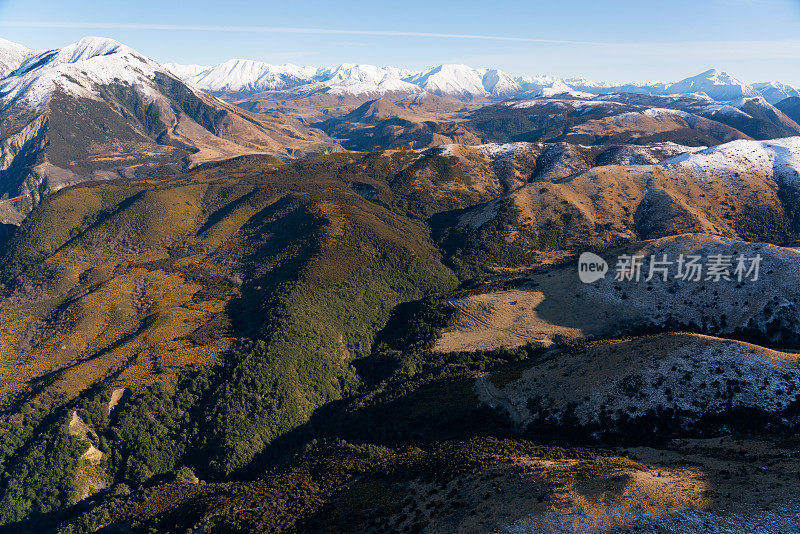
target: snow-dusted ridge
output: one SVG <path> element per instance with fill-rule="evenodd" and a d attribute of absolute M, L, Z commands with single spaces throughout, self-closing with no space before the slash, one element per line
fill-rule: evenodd
<path fill-rule="evenodd" d="M 0 79 L 19 67 L 26 58 L 36 53 L 36 52 L 22 45 L 0 38 Z"/>
<path fill-rule="evenodd" d="M 200 71 L 182 78 L 187 82 L 202 89 L 216 92 L 237 91 L 257 91 L 284 90 L 312 82 L 317 74 L 318 69 L 311 67 L 304 67 L 290 64 L 274 65 L 258 61 L 243 59 L 232 59 L 223 63 Z"/>
<path fill-rule="evenodd" d="M 764 141 L 737 140 L 689 154 L 682 154 L 665 160 L 660 164 L 668 167 L 675 166 L 689 169 L 705 182 L 718 178 L 725 178 L 740 173 L 759 173 L 765 176 L 770 176 L 778 183 L 800 188 L 800 136 L 786 138 Z"/>
<path fill-rule="evenodd" d="M 98 37 L 86 37 L 62 48 L 27 55 L 20 64 L 0 81 L 0 110 L 5 110 L 13 106 L 23 106 L 34 109 L 40 109 L 57 88 L 71 95 L 93 98 L 97 95 L 96 86 L 105 84 L 124 83 L 136 88 L 145 98 L 152 98 L 155 93 L 154 80 L 156 72 L 169 75 L 162 66 L 115 40 Z"/>
<path fill-rule="evenodd" d="M 761 82 L 752 84 L 753 88 L 757 90 L 770 104 L 775 104 L 787 98 L 794 97 L 800 97 L 800 90 L 797 88 L 789 84 L 778 82 Z"/>

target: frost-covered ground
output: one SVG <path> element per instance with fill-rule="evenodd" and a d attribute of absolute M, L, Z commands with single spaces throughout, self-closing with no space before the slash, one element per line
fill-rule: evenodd
<path fill-rule="evenodd" d="M 776 510 L 762 511 L 749 514 L 735 513 L 725 513 L 688 509 L 666 511 L 659 514 L 650 511 L 638 510 L 621 510 L 613 503 L 609 503 L 603 513 L 575 513 L 549 512 L 541 516 L 522 519 L 506 526 L 505 530 L 509 534 L 603 534 L 612 532 L 616 534 L 648 534 L 697 533 L 701 532 L 709 534 L 786 534 L 800 531 L 800 505 L 783 507 Z"/>
<path fill-rule="evenodd" d="M 694 153 L 680 154 L 661 163 L 668 169 L 676 167 L 691 170 L 701 183 L 708 183 L 716 179 L 727 179 L 747 173 L 758 173 L 771 178 L 777 183 L 796 187 L 800 186 L 800 136 L 766 141 L 738 140 Z"/>
<path fill-rule="evenodd" d="M 800 356 L 770 350 L 740 342 L 687 334 L 669 334 L 638 340 L 618 342 L 591 347 L 577 354 L 559 354 L 553 361 L 534 366 L 523 373 L 521 378 L 508 384 L 499 393 L 512 401 L 523 422 L 547 420 L 557 424 L 567 418 L 580 425 L 600 425 L 623 418 L 630 421 L 665 413 L 675 414 L 683 428 L 691 429 L 704 417 L 728 413 L 738 409 L 755 409 L 762 413 L 780 413 L 794 402 L 800 390 Z M 653 421 L 654 430 L 658 430 L 659 421 Z"/>

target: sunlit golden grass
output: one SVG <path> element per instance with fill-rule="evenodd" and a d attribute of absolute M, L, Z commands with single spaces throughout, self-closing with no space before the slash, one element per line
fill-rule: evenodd
<path fill-rule="evenodd" d="M 186 282 L 179 274 L 135 268 L 126 273 L 111 277 L 99 283 L 95 281 L 88 293 L 76 299 L 67 307 L 70 314 L 77 318 L 67 331 L 44 340 L 29 353 L 19 351 L 20 338 L 31 323 L 38 317 L 47 317 L 59 303 L 53 302 L 21 306 L 12 317 L 0 321 L 0 391 L 5 397 L 19 390 L 28 379 L 53 371 L 54 380 L 48 389 L 72 398 L 97 381 L 129 366 L 116 381 L 125 388 L 152 383 L 153 368 L 163 366 L 165 372 L 173 374 L 189 363 L 209 363 L 228 343 L 220 343 L 210 347 L 195 347 L 181 338 L 201 326 L 224 307 L 224 302 L 194 303 L 191 299 L 202 286 Z M 141 277 L 146 281 L 146 297 L 152 301 L 147 312 L 151 317 L 141 317 L 132 301 L 136 280 Z M 24 313 L 26 307 L 37 314 Z"/>
<path fill-rule="evenodd" d="M 229 308 L 233 300 L 253 299 L 241 287 L 243 276 L 261 280 L 304 279 L 307 290 L 341 283 L 364 265 L 382 260 L 387 251 L 421 260 L 379 269 L 400 269 L 404 276 L 417 276 L 422 263 L 436 261 L 437 253 L 422 225 L 360 198 L 334 172 L 343 165 L 362 165 L 359 155 L 343 154 L 300 162 L 296 166 L 278 165 L 273 161 L 232 162 L 182 175 L 85 184 L 60 191 L 30 215 L 12 246 L 16 253 L 5 260 L 8 276 L 28 276 L 34 292 L 29 299 L 6 304 L 0 313 L 0 404 L 31 383 L 45 393 L 63 393 L 69 400 L 96 383 L 134 389 L 157 382 L 170 383 L 186 365 L 211 363 L 231 347 Z M 410 287 L 388 289 L 366 280 L 330 293 L 309 293 L 309 298 L 330 299 L 329 304 L 291 302 L 309 317 L 292 327 L 315 330 L 311 321 L 327 322 L 330 314 L 335 325 L 317 343 L 332 345 L 313 349 L 330 355 L 336 365 L 366 351 L 374 324 L 352 325 L 358 313 L 385 317 L 395 296 L 392 291 L 412 291 Z M 19 338 L 30 329 L 32 350 L 22 355 Z M 337 300 L 350 293 L 347 302 L 364 298 L 368 300 L 349 311 Z M 249 301 L 254 313 L 265 314 L 257 301 Z M 379 277 L 394 278 L 388 271 Z"/>

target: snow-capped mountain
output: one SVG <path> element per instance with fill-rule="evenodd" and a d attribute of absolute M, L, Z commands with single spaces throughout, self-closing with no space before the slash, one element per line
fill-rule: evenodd
<path fill-rule="evenodd" d="M 383 67 L 387 72 L 394 76 L 403 80 L 405 80 L 418 74 L 419 72 L 411 69 L 401 68 L 391 66 Z"/>
<path fill-rule="evenodd" d="M 234 92 L 286 91 L 297 89 L 300 94 L 323 92 L 334 94 L 380 94 L 392 92 L 408 93 L 421 91 L 418 87 L 406 82 L 402 78 L 413 76 L 414 72 L 399 68 L 347 63 L 334 67 L 321 67 L 299 66 L 290 64 L 276 65 L 257 61 L 241 59 L 233 59 L 218 65 L 193 72 L 189 72 L 188 66 L 169 64 L 164 66 L 188 83 L 203 90 L 219 93 Z"/>
<path fill-rule="evenodd" d="M 488 96 L 507 97 L 521 92 L 522 88 L 518 82 L 505 73 L 496 69 L 474 69 L 464 64 L 443 64 L 413 76 L 407 80 L 432 94 L 464 97 L 479 96 Z"/>
<path fill-rule="evenodd" d="M 397 93 L 413 93 L 421 91 L 419 87 L 404 80 L 399 77 L 407 73 L 400 69 L 379 67 L 371 65 L 346 63 L 334 68 L 320 69 L 315 77 L 316 82 L 299 89 L 303 93 L 322 91 L 331 94 L 350 94 L 355 95 Z"/>
<path fill-rule="evenodd" d="M 251 60 L 235 59 L 209 68 L 193 65 L 164 64 L 167 70 L 199 89 L 217 93 L 234 92 L 283 91 L 291 90 L 300 94 L 323 92 L 330 94 L 373 95 L 389 93 L 418 93 L 423 91 L 440 96 L 507 98 L 523 91 L 520 83 L 506 73 L 497 69 L 474 69 L 465 65 L 441 65 L 421 72 L 389 66 L 385 67 L 362 64 L 345 63 L 335 67 L 316 67 L 289 65 L 275 65 Z"/>
<path fill-rule="evenodd" d="M 666 94 L 666 89 L 670 84 L 666 82 L 655 81 L 643 83 L 625 83 L 597 82 L 578 77 L 562 79 L 563 83 L 578 91 L 594 94 L 620 93 L 620 92 L 640 94 Z"/>
<path fill-rule="evenodd" d="M 724 72 L 715 69 L 711 69 L 695 76 L 689 77 L 674 83 L 658 81 L 643 83 L 620 83 L 596 82 L 581 78 L 567 78 L 560 80 L 575 90 L 596 94 L 621 93 L 660 95 L 704 94 L 716 101 L 730 101 L 748 97 L 759 96 L 759 92 L 752 86 Z"/>
<path fill-rule="evenodd" d="M 778 82 L 760 82 L 760 83 L 751 84 L 766 100 L 772 104 L 775 104 L 787 98 L 794 97 L 800 97 L 800 90 L 789 84 Z"/>
<path fill-rule="evenodd" d="M 9 73 L 14 70 L 29 56 L 36 53 L 23 45 L 0 38 L 0 79 Z"/>
<path fill-rule="evenodd" d="M 560 79 L 543 76 L 535 77 L 520 77 L 516 80 L 525 92 L 516 96 L 517 98 L 524 99 L 540 97 L 551 97 L 557 95 L 565 95 L 576 98 L 590 98 L 594 96 L 593 94 L 577 90 Z"/>
<path fill-rule="evenodd" d="M 463 98 L 482 97 L 500 99 L 515 97 L 548 97 L 564 94 L 577 98 L 614 93 L 628 93 L 648 95 L 706 95 L 714 101 L 724 102 L 763 95 L 771 104 L 791 96 L 800 95 L 800 91 L 790 85 L 778 82 L 767 82 L 750 85 L 725 72 L 713 69 L 674 83 L 659 81 L 640 83 L 598 82 L 579 77 L 563 78 L 542 75 L 513 77 L 500 70 L 492 68 L 474 68 L 461 64 L 442 64 L 420 72 L 396 67 L 346 63 L 335 67 L 320 67 L 270 64 L 251 60 L 235 59 L 209 68 L 196 65 L 163 64 L 167 70 L 187 82 L 203 90 L 219 93 L 231 92 L 278 91 L 292 90 L 303 95 L 318 92 L 333 94 L 372 95 L 403 92 L 412 93 L 424 91 L 430 94 Z"/>
<path fill-rule="evenodd" d="M 0 172 L 0 195 L 29 194 L 35 202 L 43 195 L 80 181 L 180 170 L 205 161 L 252 153 L 299 154 L 306 150 L 322 151 L 337 147 L 325 134 L 281 117 L 270 117 L 252 114 L 187 85 L 159 64 L 117 41 L 104 38 L 88 37 L 59 49 L 29 53 L 24 48 L 3 46 L 4 50 L 19 51 L 20 63 L 0 81 Z"/>
<path fill-rule="evenodd" d="M 278 65 L 243 59 L 233 59 L 212 67 L 167 63 L 163 65 L 167 70 L 187 82 L 201 89 L 218 93 L 293 90 L 304 95 L 316 92 L 361 95 L 425 91 L 430 94 L 463 98 L 483 97 L 499 99 L 514 97 L 548 97 L 565 94 L 578 98 L 613 93 L 630 93 L 648 95 L 706 95 L 714 101 L 723 102 L 762 95 L 772 104 L 789 97 L 800 95 L 798 89 L 782 82 L 767 82 L 750 85 L 724 72 L 713 69 L 674 83 L 659 81 L 640 83 L 597 82 L 578 77 L 560 78 L 549 76 L 520 76 L 515 78 L 500 70 L 491 68 L 476 69 L 462 64 L 444 64 L 419 72 L 401 68 L 347 63 L 334 67 L 315 67 L 291 65 Z"/>
<path fill-rule="evenodd" d="M 182 78 L 189 83 L 201 89 L 216 92 L 225 92 L 285 90 L 313 82 L 319 69 L 312 67 L 306 67 L 289 64 L 275 65 L 257 61 L 242 59 L 233 59 Z"/>
<path fill-rule="evenodd" d="M 599 95 L 611 93 L 629 93 L 651 95 L 665 95 L 704 94 L 714 101 L 723 102 L 739 100 L 745 97 L 763 96 L 772 104 L 791 96 L 800 96 L 800 92 L 792 86 L 781 82 L 767 82 L 750 85 L 724 72 L 715 69 L 711 69 L 702 73 L 674 83 L 659 81 L 640 83 L 625 83 L 597 82 L 578 77 L 568 78 L 556 78 L 545 76 L 538 76 L 533 78 L 521 77 L 517 79 L 525 90 L 567 86 L 572 90 Z"/>
<path fill-rule="evenodd" d="M 516 82 L 519 84 L 523 91 L 537 91 L 544 88 L 558 87 L 559 88 L 567 88 L 564 90 L 572 90 L 572 87 L 566 85 L 561 79 L 545 75 L 538 75 L 536 76 L 521 76 L 516 78 Z"/>
<path fill-rule="evenodd" d="M 155 92 L 153 80 L 157 72 L 169 75 L 159 64 L 144 57 L 128 47 L 110 39 L 94 37 L 87 37 L 62 48 L 27 55 L 17 68 L 0 81 L 0 111 L 6 111 L 12 107 L 42 108 L 56 89 L 71 95 L 92 98 L 97 97 L 97 86 L 124 83 L 151 99 Z"/>
<path fill-rule="evenodd" d="M 482 69 L 477 72 L 483 72 L 482 81 L 483 87 L 486 92 L 492 96 L 505 97 L 512 96 L 519 93 L 522 89 L 519 83 L 504 72 L 496 69 Z"/>
<path fill-rule="evenodd" d="M 714 100 L 721 101 L 728 101 L 737 100 L 742 98 L 759 96 L 758 92 L 750 85 L 726 73 L 713 68 L 698 75 L 684 79 L 667 87 L 666 92 L 670 94 L 704 93 Z"/>

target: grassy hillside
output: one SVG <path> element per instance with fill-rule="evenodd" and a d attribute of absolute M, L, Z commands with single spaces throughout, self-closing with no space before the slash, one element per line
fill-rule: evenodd
<path fill-rule="evenodd" d="M 794 217 L 769 176 L 746 174 L 737 190 L 716 181 L 701 189 L 696 176 L 659 166 L 606 166 L 573 175 L 567 169 L 593 167 L 602 152 L 574 152 L 584 160 L 572 167 L 569 146 L 520 148 L 502 161 L 477 148 L 333 154 L 286 164 L 267 156 L 245 156 L 178 175 L 90 183 L 67 188 L 46 199 L 6 241 L 0 260 L 0 525 L 24 532 L 216 532 L 526 531 L 530 524 L 635 526 L 690 510 L 707 510 L 712 489 L 721 499 L 740 484 L 785 484 L 787 496 L 795 492 L 793 449 L 783 455 L 791 466 L 750 472 L 741 465 L 765 460 L 749 449 L 725 465 L 685 444 L 660 442 L 620 427 L 627 444 L 662 447 L 611 452 L 575 447 L 569 440 L 587 442 L 592 424 L 550 426 L 558 446 L 543 444 L 538 425 L 580 406 L 592 414 L 597 399 L 625 413 L 649 391 L 676 390 L 684 373 L 651 373 L 650 355 L 668 354 L 701 369 L 700 355 L 710 361 L 686 402 L 717 406 L 758 397 L 758 384 L 714 384 L 713 372 L 730 380 L 751 359 L 789 404 L 794 376 L 759 362 L 775 354 L 740 343 L 683 335 L 624 340 L 588 349 L 575 339 L 641 334 L 646 328 L 693 329 L 721 335 L 763 334 L 756 342 L 797 342 L 792 282 L 795 251 L 704 236 L 665 237 L 625 248 L 645 254 L 736 249 L 765 255 L 764 270 L 778 275 L 750 285 L 752 305 L 738 306 L 735 283 L 701 286 L 652 283 L 623 289 L 610 279 L 591 286 L 578 283 L 572 264 L 515 276 L 514 272 L 566 257 L 576 245 L 609 246 L 617 242 L 698 230 L 731 236 L 792 238 Z M 561 412 L 534 414 L 535 399 L 549 393 Z M 599 385 L 569 376 L 574 369 L 607 377 Z M 459 284 L 459 280 L 484 275 L 489 267 L 512 275 Z M 766 495 L 748 498 L 753 511 L 773 502 Z M 667 438 L 688 436 L 688 429 L 672 425 Z M 796 417 L 784 404 L 769 417 Z M 736 357 L 719 360 L 717 351 L 732 348 Z M 657 385 L 629 389 L 652 376 Z M 725 311 L 718 324 L 709 306 Z M 627 387 L 632 395 L 604 398 Z M 687 469 L 685 451 L 696 455 Z M 778 307 L 779 294 L 792 305 Z"/>
<path fill-rule="evenodd" d="M 423 225 L 360 197 L 340 175 L 357 157 L 344 154 L 284 165 L 267 156 L 247 157 L 173 177 L 88 184 L 64 190 L 42 203 L 9 242 L 2 260 L 3 301 L 0 310 L 0 368 L 4 431 L 18 437 L 5 443 L 0 515 L 4 522 L 60 508 L 71 499 L 45 500 L 43 491 L 21 500 L 10 493 L 15 486 L 32 487 L 31 459 L 46 432 L 57 432 L 76 408 L 99 436 L 90 440 L 105 454 L 98 466 L 115 480 L 136 486 L 175 470 L 186 454 L 203 454 L 202 470 L 216 477 L 243 468 L 274 439 L 307 420 L 314 409 L 351 391 L 361 382 L 351 363 L 369 353 L 374 338 L 396 304 L 455 287 L 455 276 L 442 265 Z M 87 461 L 77 459 L 88 444 L 73 446 L 59 442 L 58 449 L 75 460 L 74 472 Z M 126 401 L 111 414 L 107 405 L 113 391 L 124 391 Z M 61 481 L 79 479 L 68 469 Z"/>

